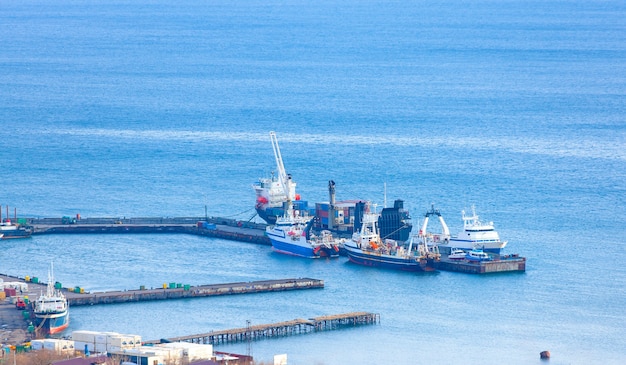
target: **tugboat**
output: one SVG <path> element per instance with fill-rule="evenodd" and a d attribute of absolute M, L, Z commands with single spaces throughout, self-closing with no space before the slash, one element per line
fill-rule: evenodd
<path fill-rule="evenodd" d="M 42 331 L 45 335 L 56 334 L 62 332 L 69 326 L 69 307 L 67 299 L 56 285 L 53 278 L 53 267 L 52 264 L 48 275 L 48 280 L 46 293 L 39 296 L 34 303 L 34 308 L 35 324 L 37 329 Z"/>

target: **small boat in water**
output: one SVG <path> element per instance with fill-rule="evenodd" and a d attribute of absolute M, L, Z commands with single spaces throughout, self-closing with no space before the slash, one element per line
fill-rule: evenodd
<path fill-rule="evenodd" d="M 482 249 L 475 248 L 466 253 L 468 254 L 466 254 L 465 258 L 469 261 L 478 261 L 476 262 L 485 261 L 490 261 L 492 260 L 491 256 L 482 250 Z"/>
<path fill-rule="evenodd" d="M 61 332 L 69 326 L 69 307 L 67 299 L 56 285 L 53 278 L 53 269 L 52 265 L 48 274 L 48 280 L 46 293 L 42 293 L 34 302 L 34 312 L 36 329 L 41 331 L 46 334 L 56 334 Z"/>
<path fill-rule="evenodd" d="M 448 254 L 448 259 L 455 260 L 461 260 L 466 258 L 466 253 L 464 250 L 456 248 L 452 248 L 454 249 L 451 249 L 449 256 Z"/>
<path fill-rule="evenodd" d="M 434 271 L 436 262 L 439 261 L 440 256 L 436 246 L 430 246 L 423 240 L 426 236 L 412 236 L 407 245 L 397 241 L 389 239 L 382 240 L 380 234 L 378 223 L 378 214 L 370 211 L 368 203 L 363 215 L 361 228 L 359 232 L 355 232 L 351 240 L 344 243 L 344 247 L 350 261 L 359 265 L 406 271 Z"/>
<path fill-rule="evenodd" d="M 507 241 L 501 241 L 498 232 L 495 230 L 493 222 L 481 222 L 475 211 L 475 207 L 472 205 L 472 214 L 468 216 L 464 211 L 462 211 L 463 229 L 457 236 L 451 236 L 449 240 L 441 243 L 441 247 L 460 248 L 458 249 L 470 250 L 474 248 L 479 248 L 486 252 L 499 254 L 503 248 L 507 245 Z"/>

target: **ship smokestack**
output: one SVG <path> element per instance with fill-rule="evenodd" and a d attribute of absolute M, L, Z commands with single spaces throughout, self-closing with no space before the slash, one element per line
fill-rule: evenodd
<path fill-rule="evenodd" d="M 329 191 L 329 202 L 330 200 L 329 208 L 329 212 L 328 227 L 331 231 L 332 230 L 334 226 L 335 216 L 335 182 L 332 180 L 330 180 L 328 185 Z"/>

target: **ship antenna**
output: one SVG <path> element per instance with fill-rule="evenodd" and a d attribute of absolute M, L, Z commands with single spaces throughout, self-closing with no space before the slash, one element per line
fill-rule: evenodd
<path fill-rule="evenodd" d="M 52 296 L 54 294 L 52 290 L 53 286 L 52 282 L 53 274 L 53 262 L 51 262 L 51 264 L 50 268 L 48 272 L 48 279 L 47 292 L 48 296 Z"/>

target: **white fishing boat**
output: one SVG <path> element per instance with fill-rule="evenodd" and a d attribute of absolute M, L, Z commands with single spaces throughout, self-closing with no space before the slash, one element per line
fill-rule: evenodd
<path fill-rule="evenodd" d="M 448 259 L 455 260 L 461 260 L 466 258 L 466 253 L 464 250 L 456 248 L 452 248 L 454 249 L 451 249 L 449 256 L 448 254 Z"/>
<path fill-rule="evenodd" d="M 64 331 L 69 325 L 69 307 L 67 299 L 56 285 L 53 274 L 53 267 L 51 263 L 51 267 L 48 274 L 48 280 L 46 292 L 41 294 L 34 302 L 34 312 L 36 328 L 42 331 L 46 334 L 54 334 Z"/>
<path fill-rule="evenodd" d="M 472 215 L 466 215 L 466 212 L 462 210 L 463 230 L 456 235 L 451 236 L 449 240 L 439 243 L 443 247 L 456 248 L 466 250 L 470 250 L 475 248 L 479 248 L 486 252 L 499 254 L 503 248 L 507 245 L 507 241 L 501 241 L 499 234 L 495 229 L 493 222 L 485 222 L 481 221 L 475 211 L 475 207 L 472 205 Z"/>

